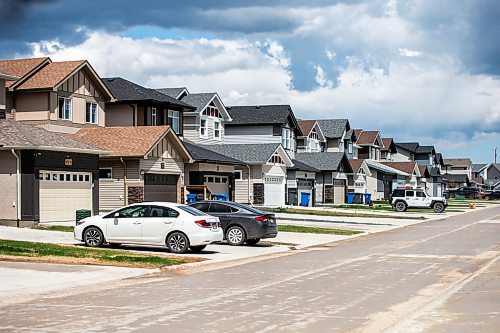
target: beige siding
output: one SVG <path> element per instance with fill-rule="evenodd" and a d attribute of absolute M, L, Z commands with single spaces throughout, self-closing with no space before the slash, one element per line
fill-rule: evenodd
<path fill-rule="evenodd" d="M 106 104 L 106 127 L 121 126 L 134 126 L 134 113 L 135 111 L 133 107 L 127 104 Z"/>
<path fill-rule="evenodd" d="M 149 159 L 145 160 L 143 158 L 140 162 L 140 170 L 142 170 L 146 173 L 150 172 L 153 173 L 175 174 L 179 175 L 184 172 L 184 165 L 182 161 L 171 159 Z M 163 169 L 162 167 L 163 164 Z"/>
<path fill-rule="evenodd" d="M 249 183 L 248 178 L 248 168 L 236 166 L 234 170 L 242 170 L 242 180 L 235 180 L 235 201 L 242 203 L 253 203 L 253 183 L 262 183 L 262 166 L 258 165 L 259 166 L 250 166 L 250 171 L 251 175 L 250 180 L 250 187 L 248 190 Z"/>
<path fill-rule="evenodd" d="M 16 110 L 15 119 L 19 121 L 28 120 L 49 120 L 49 92 L 37 92 L 35 93 L 19 93 L 16 95 L 15 108 Z"/>
<path fill-rule="evenodd" d="M 184 118 L 184 137 L 189 140 L 195 143 L 202 144 L 220 144 L 224 143 L 225 137 L 225 123 L 223 119 L 210 117 L 206 118 L 207 122 L 207 135 L 204 137 L 200 137 L 200 131 L 199 133 L 200 123 L 200 117 L 194 117 L 188 116 Z M 214 139 L 214 121 L 217 120 L 220 122 L 220 139 Z"/>
<path fill-rule="evenodd" d="M 10 151 L 0 151 L 0 191 L 2 194 L 2 198 L 0 201 L 0 219 L 12 220 L 17 219 L 17 163 L 16 159 Z"/>
<path fill-rule="evenodd" d="M 123 179 L 119 180 L 115 179 L 101 179 L 99 182 L 99 209 L 103 212 L 107 212 L 118 208 L 126 204 L 125 197 L 125 192 L 124 183 Z"/>

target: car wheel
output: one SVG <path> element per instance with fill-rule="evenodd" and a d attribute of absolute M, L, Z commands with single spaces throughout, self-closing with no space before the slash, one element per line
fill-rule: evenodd
<path fill-rule="evenodd" d="M 190 249 L 191 251 L 196 253 L 200 252 L 206 248 L 206 245 L 202 245 L 198 246 L 191 246 Z"/>
<path fill-rule="evenodd" d="M 476 199 L 476 194 L 472 193 L 469 195 L 469 199 Z"/>
<path fill-rule="evenodd" d="M 227 230 L 226 234 L 226 238 L 229 244 L 233 246 L 238 246 L 244 243 L 246 239 L 245 231 L 241 227 L 237 226 L 232 226 Z"/>
<path fill-rule="evenodd" d="M 257 239 L 248 239 L 246 242 L 247 244 L 253 246 L 251 245 L 256 245 L 258 242 L 259 244 L 260 238 L 255 238 Z"/>
<path fill-rule="evenodd" d="M 85 230 L 83 237 L 86 246 L 91 247 L 99 247 L 103 244 L 104 240 L 104 238 L 103 234 L 101 230 L 95 227 L 90 227 Z"/>
<path fill-rule="evenodd" d="M 451 193 L 449 194 L 450 198 L 455 198 L 455 193 Z"/>
<path fill-rule="evenodd" d="M 436 213 L 441 213 L 443 212 L 445 208 L 443 203 L 438 202 L 434 204 L 433 208 Z"/>
<path fill-rule="evenodd" d="M 172 253 L 177 253 L 179 254 L 184 253 L 188 250 L 189 246 L 189 241 L 188 239 L 183 233 L 179 232 L 172 232 L 167 239 L 167 246 Z"/>
<path fill-rule="evenodd" d="M 401 201 L 400 201 L 396 203 L 395 207 L 396 211 L 401 212 L 402 212 L 406 211 L 407 207 L 406 203 Z"/>
<path fill-rule="evenodd" d="M 489 195 L 487 195 L 483 198 L 488 201 L 491 199 Z"/>

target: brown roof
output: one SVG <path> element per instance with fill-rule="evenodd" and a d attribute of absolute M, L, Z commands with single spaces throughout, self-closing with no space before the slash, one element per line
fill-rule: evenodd
<path fill-rule="evenodd" d="M 26 89 L 43 89 L 54 88 L 83 64 L 85 63 L 85 60 L 80 60 L 78 61 L 74 61 L 54 62 L 47 65 L 40 70 L 30 78 L 19 86 L 17 89 L 23 90 Z"/>
<path fill-rule="evenodd" d="M 388 151 L 391 145 L 392 142 L 393 144 L 393 138 L 382 138 L 383 146 L 382 151 Z"/>
<path fill-rule="evenodd" d="M 308 136 L 311 131 L 316 123 L 316 120 L 298 120 L 298 124 L 304 136 Z"/>
<path fill-rule="evenodd" d="M 113 157 L 119 156 L 126 157 L 130 157 L 145 156 L 154 146 L 170 130 L 170 126 L 141 126 L 137 127 L 110 127 L 88 128 L 83 128 L 71 136 L 75 139 L 81 142 L 98 147 L 111 152 L 108 156 Z"/>
<path fill-rule="evenodd" d="M 358 135 L 356 132 L 357 140 L 357 144 L 361 144 L 370 145 L 375 144 L 376 139 L 379 134 L 379 131 L 366 131 L 362 130 L 362 132 Z"/>
<path fill-rule="evenodd" d="M 449 164 L 453 166 L 472 166 L 472 161 L 468 158 L 452 158 L 450 159 L 444 159 L 444 163 L 447 164 Z"/>
<path fill-rule="evenodd" d="M 356 138 L 359 138 L 360 134 L 364 131 L 361 129 L 354 129 L 354 134 Z"/>
<path fill-rule="evenodd" d="M 428 169 L 426 165 L 418 165 L 419 170 L 422 177 L 426 178 L 430 176 Z"/>
<path fill-rule="evenodd" d="M 0 72 L 13 76 L 20 78 L 24 77 L 26 75 L 46 61 L 50 60 L 47 56 L 42 58 L 29 58 L 25 59 L 5 60 L 0 60 Z M 9 81 L 5 83 L 8 88 L 16 81 Z"/>
<path fill-rule="evenodd" d="M 364 159 L 350 159 L 349 162 L 350 163 L 354 173 L 358 173 L 361 168 L 362 165 L 364 161 Z"/>
<path fill-rule="evenodd" d="M 414 173 L 416 162 L 412 161 L 407 161 L 409 162 L 380 162 L 383 164 L 390 167 L 401 171 L 411 175 Z"/>

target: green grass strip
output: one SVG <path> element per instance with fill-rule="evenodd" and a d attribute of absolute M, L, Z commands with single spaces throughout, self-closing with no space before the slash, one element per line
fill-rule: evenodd
<path fill-rule="evenodd" d="M 286 225 L 278 225 L 278 230 L 282 232 L 288 232 L 305 233 L 322 234 L 345 235 L 353 235 L 358 234 L 363 232 L 360 231 L 351 230 L 335 229 L 328 228 L 310 227 L 306 226 Z"/>
<path fill-rule="evenodd" d="M 182 258 L 171 258 L 130 253 L 125 251 L 101 249 L 96 249 L 81 247 L 22 241 L 0 240 L 0 256 L 11 256 L 37 258 L 51 257 L 52 258 L 67 258 L 78 259 L 73 263 L 77 264 L 79 260 L 83 261 L 88 260 L 87 263 L 104 265 L 109 264 L 121 266 L 128 266 L 156 268 L 181 264 L 192 261 L 192 259 Z"/>
<path fill-rule="evenodd" d="M 370 214 L 363 214 L 347 212 L 337 212 L 317 210 L 310 210 L 290 208 L 279 208 L 275 209 L 265 209 L 265 211 L 275 213 L 282 213 L 304 215 L 331 216 L 338 217 L 356 217 L 381 218 L 398 219 L 421 220 L 426 220 L 426 218 L 422 216 L 412 216 L 392 215 Z"/>
<path fill-rule="evenodd" d="M 74 230 L 74 226 L 69 226 L 51 225 L 38 225 L 33 227 L 32 228 L 32 229 L 45 230 L 54 231 L 69 232 L 73 232 Z"/>

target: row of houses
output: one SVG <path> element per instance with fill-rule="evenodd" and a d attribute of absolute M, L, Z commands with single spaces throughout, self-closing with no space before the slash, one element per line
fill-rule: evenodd
<path fill-rule="evenodd" d="M 445 182 L 442 173 L 445 164 L 441 155 L 431 146 L 421 146 L 417 143 L 399 143 L 390 138 L 382 137 L 380 131 L 353 129 L 347 119 L 302 120 L 296 118 L 290 105 L 226 106 L 217 93 L 192 93 L 186 87 L 150 89 L 119 77 L 101 78 L 87 61 L 55 62 L 47 57 L 0 61 L 0 188 L 3 194 L 0 204 L 0 219 L 13 220 L 58 221 L 73 220 L 76 209 L 90 209 L 94 213 L 111 210 L 126 204 L 152 200 L 185 202 L 187 193 L 195 193 L 204 197 L 220 193 L 237 202 L 268 206 L 299 205 L 308 196 L 308 205 L 345 203 L 347 192 L 354 192 L 359 201 L 364 193 L 370 193 L 373 199 L 387 199 L 394 188 L 401 186 L 424 187 L 435 195 L 442 194 Z"/>

